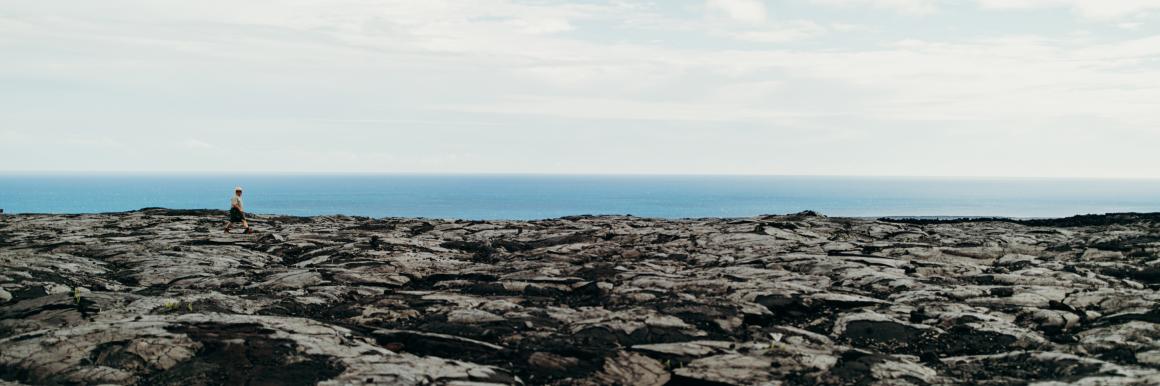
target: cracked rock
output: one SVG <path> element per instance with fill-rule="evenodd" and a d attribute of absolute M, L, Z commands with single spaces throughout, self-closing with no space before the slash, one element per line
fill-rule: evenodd
<path fill-rule="evenodd" d="M 813 213 L 733 219 L 651 219 L 623 216 L 580 216 L 532 221 L 479 221 L 337 216 L 302 217 L 254 215 L 255 234 L 221 234 L 222 211 L 151 208 L 133 212 L 71 215 L 6 215 L 0 226 L 0 385 L 26 384 L 551 385 L 701 384 L 706 385 L 1160 385 L 1160 296 L 1156 273 L 1160 254 L 1160 215 L 1120 214 L 1029 220 L 878 220 L 824 217 Z"/>

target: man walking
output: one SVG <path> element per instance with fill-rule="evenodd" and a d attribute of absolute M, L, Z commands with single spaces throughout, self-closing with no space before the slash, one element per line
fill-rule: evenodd
<path fill-rule="evenodd" d="M 231 226 L 235 223 L 241 222 L 244 228 L 246 233 L 252 233 L 252 229 L 248 225 L 246 220 L 242 198 L 243 189 L 239 186 L 235 188 L 235 194 L 231 198 L 231 207 L 229 211 L 229 221 L 228 219 L 224 232 L 229 233 Z"/>

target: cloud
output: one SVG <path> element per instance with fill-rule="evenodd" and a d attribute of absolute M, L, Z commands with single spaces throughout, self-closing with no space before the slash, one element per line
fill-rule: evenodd
<path fill-rule="evenodd" d="M 212 149 L 217 147 L 209 143 L 199 140 L 190 138 L 184 141 L 183 146 L 189 149 Z"/>
<path fill-rule="evenodd" d="M 674 102 L 639 100 L 620 98 L 582 98 L 541 95 L 521 95 L 472 105 L 451 105 L 441 107 L 447 110 L 497 114 L 524 115 L 539 115 L 570 119 L 689 122 L 741 122 L 746 121 L 779 122 L 788 122 L 803 117 L 802 113 L 744 103 L 706 100 L 694 102 Z"/>
<path fill-rule="evenodd" d="M 993 9 L 1036 9 L 1058 7 L 1070 8 L 1073 12 L 1083 17 L 1094 20 L 1112 20 L 1141 15 L 1151 11 L 1160 9 L 1160 1 L 1152 0 L 979 0 L 980 5 L 984 8 Z"/>
<path fill-rule="evenodd" d="M 767 17 L 764 3 L 758 0 L 706 0 L 706 6 L 708 9 L 722 14 L 734 20 L 744 22 L 755 23 L 765 21 Z"/>
<path fill-rule="evenodd" d="M 73 136 L 65 139 L 65 143 L 79 147 L 96 149 L 103 148 L 116 148 L 125 147 L 124 143 L 115 139 L 106 137 L 95 137 Z"/>
<path fill-rule="evenodd" d="M 829 28 L 812 21 L 795 21 L 757 28 L 738 30 L 729 30 L 720 34 L 741 40 L 766 43 L 779 43 L 802 40 L 818 36 L 828 32 Z"/>
<path fill-rule="evenodd" d="M 849 7 L 860 6 L 891 10 L 906 14 L 914 14 L 918 15 L 931 13 L 937 11 L 937 2 L 934 0 L 811 0 L 815 3 L 836 7 Z"/>
<path fill-rule="evenodd" d="M 541 19 L 537 20 L 521 19 L 515 19 L 508 22 L 514 29 L 523 33 L 534 34 L 548 34 L 568 31 L 574 28 L 567 19 Z"/>
<path fill-rule="evenodd" d="M 640 172 L 749 172 L 1004 175 L 1016 163 L 1022 175 L 1114 174 L 1158 177 L 1159 154 L 1140 148 L 1160 141 L 1160 117 L 1153 112 L 1160 85 L 1160 36 L 1147 36 L 1150 24 L 1135 13 L 1123 22 L 1143 24 L 1131 33 L 1093 29 L 1089 35 L 1045 32 L 1038 36 L 1014 35 L 974 7 L 936 9 L 934 1 L 816 0 L 831 6 L 875 7 L 976 28 L 939 30 L 847 12 L 805 7 L 794 21 L 773 17 L 760 2 L 710 1 L 689 9 L 663 2 L 444 0 L 408 1 L 340 0 L 160 2 L 140 0 L 111 0 L 117 7 L 79 1 L 74 9 L 33 2 L 8 2 L 0 24 L 0 44 L 8 54 L 0 64 L 6 87 L 0 88 L 0 168 L 78 168 L 96 159 L 93 168 L 233 170 L 233 164 L 209 151 L 172 151 L 212 148 L 214 137 L 250 144 L 248 169 L 278 170 L 618 172 L 626 165 L 641 165 Z M 39 144 L 87 137 L 124 139 L 140 152 L 109 151 L 103 142 L 68 143 L 70 151 L 37 164 Z M 953 161 L 916 165 L 913 160 L 974 146 L 986 151 L 957 153 Z M 1029 0 L 1026 12 L 1060 13 L 1079 2 L 1040 3 Z M 1065 16 L 1043 31 L 1069 31 L 1091 27 Z M 903 145 L 914 153 L 883 152 Z M 1081 165 L 1072 154 L 1090 154 Z M 475 155 L 430 158 L 431 154 Z M 820 148 L 835 157 L 816 157 Z M 295 158 L 302 151 L 316 156 Z"/>

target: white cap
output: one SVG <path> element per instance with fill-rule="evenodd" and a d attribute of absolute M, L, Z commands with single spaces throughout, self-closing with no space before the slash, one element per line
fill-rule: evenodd
<path fill-rule="evenodd" d="M 242 187 L 238 186 L 236 186 L 235 189 L 235 191 L 241 191 L 243 190 Z"/>

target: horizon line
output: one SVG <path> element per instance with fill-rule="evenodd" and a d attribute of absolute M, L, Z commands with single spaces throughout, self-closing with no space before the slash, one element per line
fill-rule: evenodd
<path fill-rule="evenodd" d="M 1160 180 L 1160 176 L 1151 177 L 1133 176 L 1008 176 L 986 175 L 916 175 L 894 174 L 804 174 L 750 173 L 655 173 L 633 172 L 626 173 L 588 172 L 419 172 L 393 171 L 267 171 L 257 170 L 235 171 L 191 170 L 159 171 L 154 170 L 0 170 L 0 176 L 61 175 L 93 174 L 100 175 L 251 175 L 314 175 L 318 176 L 333 175 L 368 176 L 465 176 L 523 176 L 562 177 L 566 176 L 581 177 L 808 177 L 855 178 L 899 178 L 946 179 L 1033 179 L 1056 180 Z"/>

